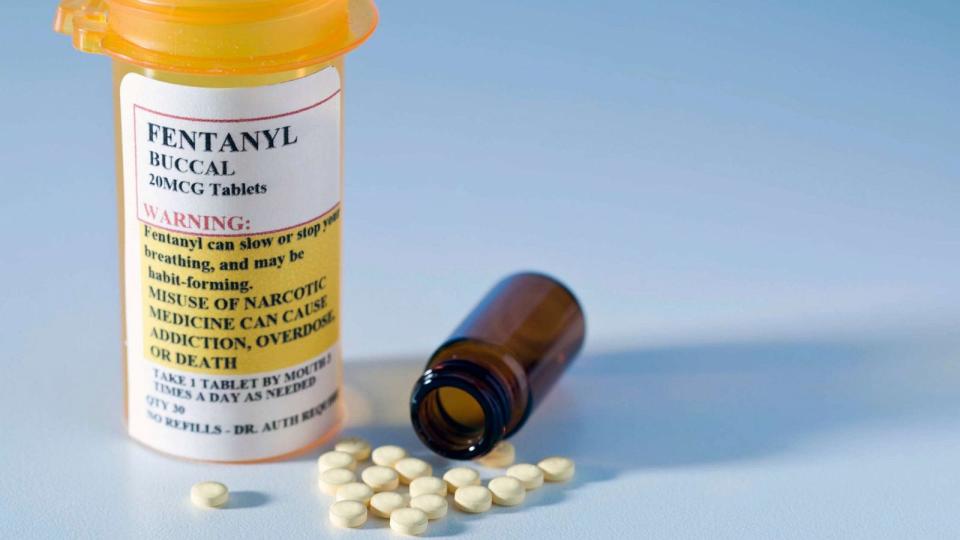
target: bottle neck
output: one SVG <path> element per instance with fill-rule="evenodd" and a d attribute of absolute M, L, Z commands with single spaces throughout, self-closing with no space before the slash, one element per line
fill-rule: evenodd
<path fill-rule="evenodd" d="M 452 459 L 471 459 L 486 454 L 507 435 L 513 421 L 514 399 L 507 384 L 485 367 L 466 359 L 447 359 L 438 362 L 425 371 L 414 387 L 411 399 L 411 420 L 416 432 L 424 444 L 436 453 Z"/>

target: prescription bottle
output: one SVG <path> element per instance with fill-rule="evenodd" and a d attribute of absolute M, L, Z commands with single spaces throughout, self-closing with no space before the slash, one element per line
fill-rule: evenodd
<path fill-rule="evenodd" d="M 410 405 L 411 421 L 421 441 L 438 454 L 455 459 L 471 459 L 486 454 L 499 442 L 517 432 L 579 352 L 585 339 L 585 322 L 583 310 L 573 293 L 557 280 L 539 273 L 520 273 L 506 277 L 491 290 L 430 358 L 423 373 L 414 385 Z"/>
<path fill-rule="evenodd" d="M 55 19 L 55 30 L 70 35 L 77 50 L 108 55 L 113 60 L 125 417 L 129 434 L 144 445 L 174 456 L 207 461 L 250 462 L 283 458 L 319 445 L 336 431 L 342 420 L 340 327 L 343 86 L 344 55 L 367 39 L 376 26 L 377 14 L 372 0 L 62 0 Z"/>

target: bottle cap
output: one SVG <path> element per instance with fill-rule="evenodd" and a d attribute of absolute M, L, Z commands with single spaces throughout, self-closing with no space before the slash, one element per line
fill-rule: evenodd
<path fill-rule="evenodd" d="M 180 72 L 211 74 L 264 73 L 293 70 L 323 62 L 342 55 L 357 47 L 371 35 L 377 23 L 377 11 L 372 0 L 61 0 L 54 23 L 54 30 L 72 36 L 74 46 L 81 51 L 107 55 L 145 67 Z"/>

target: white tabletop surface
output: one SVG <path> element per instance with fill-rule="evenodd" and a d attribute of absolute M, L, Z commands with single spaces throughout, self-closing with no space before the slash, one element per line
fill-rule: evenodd
<path fill-rule="evenodd" d="M 513 441 L 523 461 L 561 453 L 577 460 L 577 476 L 568 484 L 550 484 L 530 493 L 524 505 L 473 516 L 454 511 L 429 527 L 427 536 L 565 538 L 956 538 L 960 533 L 956 504 L 960 478 L 957 455 L 960 450 L 960 343 L 928 335 L 921 340 L 795 339 L 663 347 L 591 354 L 581 358 Z M 0 523 L 1 537 L 244 538 L 382 538 L 390 535 L 386 522 L 372 517 L 360 531 L 334 529 L 325 514 L 331 499 L 316 488 L 315 453 L 288 462 L 241 466 L 210 465 L 173 461 L 127 440 L 119 420 L 119 377 L 109 347 L 71 335 L 69 339 L 38 342 L 19 350 L 28 361 L 10 365 L 4 398 Z M 350 422 L 344 433 L 363 436 L 376 444 L 397 443 L 430 460 L 438 473 L 451 464 L 430 455 L 411 432 L 405 406 L 422 358 L 347 363 L 346 393 Z M 188 493 L 194 481 L 221 480 L 234 491 L 227 510 L 203 510 L 191 506 Z"/>
<path fill-rule="evenodd" d="M 577 461 L 576 479 L 532 492 L 524 506 L 472 517 L 453 512 L 427 534 L 460 538 L 960 538 L 960 190 L 960 108 L 956 107 L 959 44 L 952 22 L 960 17 L 954 2 L 751 3 L 598 1 L 589 3 L 525 2 L 386 2 L 377 35 L 348 61 L 343 333 L 349 422 L 346 433 L 404 445 L 444 468 L 417 443 L 405 414 L 409 388 L 427 356 L 490 285 L 510 271 L 529 268 L 554 273 L 578 293 L 588 313 L 588 348 L 514 441 L 523 460 L 564 453 Z M 108 60 L 78 54 L 49 30 L 53 3 L 17 2 L 0 24 L 12 44 L 0 60 L 0 169 L 0 283 L 0 538 L 386 538 L 391 534 L 375 519 L 359 531 L 335 531 L 326 520 L 327 497 L 317 491 L 313 457 L 257 466 L 204 465 L 172 460 L 134 444 L 124 435 L 121 413 L 111 102 Z M 205 512 L 189 505 L 188 488 L 199 479 L 220 479 L 234 490 L 229 509 Z"/>

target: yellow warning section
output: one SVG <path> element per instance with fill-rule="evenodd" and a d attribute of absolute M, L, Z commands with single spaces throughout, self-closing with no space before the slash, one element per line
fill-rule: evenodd
<path fill-rule="evenodd" d="M 190 372 L 222 375 L 245 374 L 277 370 L 301 363 L 322 353 L 339 340 L 340 206 L 311 222 L 278 232 L 245 236 L 200 236 L 168 231 L 145 223 L 140 223 L 143 313 L 145 357 L 166 367 Z"/>

